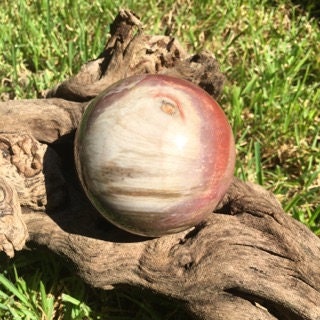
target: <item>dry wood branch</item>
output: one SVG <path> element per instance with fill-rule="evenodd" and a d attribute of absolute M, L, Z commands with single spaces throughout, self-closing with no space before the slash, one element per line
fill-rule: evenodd
<path fill-rule="evenodd" d="M 139 19 L 131 12 L 126 10 L 122 10 L 117 17 L 111 26 L 111 36 L 104 50 L 98 58 L 85 64 L 77 75 L 59 85 L 55 88 L 46 93 L 46 97 L 57 97 L 74 101 L 88 101 L 115 82 L 132 75 L 148 73 L 164 73 L 174 75 L 191 81 L 201 86 L 211 94 L 216 97 L 220 95 L 222 88 L 224 77 L 219 71 L 218 65 L 213 55 L 208 52 L 189 56 L 176 39 L 165 36 L 155 36 L 144 34 L 142 30 L 142 25 Z"/>
<path fill-rule="evenodd" d="M 3 133 L 7 134 L 10 133 L 18 134 L 23 133 L 31 134 L 36 140 L 46 143 L 51 143 L 57 140 L 61 137 L 75 130 L 84 111 L 85 105 L 80 103 L 68 101 L 62 99 L 52 98 L 54 99 L 24 100 L 0 102 L 0 134 Z"/>
<path fill-rule="evenodd" d="M 175 40 L 164 36 L 146 36 L 137 17 L 128 11 L 121 11 L 111 28 L 111 37 L 104 51 L 99 58 L 85 65 L 78 74 L 49 92 L 50 99 L 0 102 L 0 248 L 12 257 L 14 250 L 21 250 L 25 242 L 42 245 L 73 262 L 82 278 L 93 286 L 108 289 L 115 286 L 127 285 L 148 290 L 184 302 L 195 319 L 320 319 L 320 240 L 305 227 L 285 214 L 273 195 L 259 186 L 242 182 L 235 179 L 216 211 L 203 224 L 184 232 L 155 239 L 147 239 L 127 234 L 106 222 L 94 209 L 83 194 L 74 169 L 73 152 L 73 134 L 78 125 L 86 104 L 79 102 L 89 100 L 110 84 L 132 74 L 151 72 L 161 72 L 185 78 L 203 87 L 216 98 L 221 91 L 223 78 L 212 55 L 205 53 L 189 56 Z"/>
<path fill-rule="evenodd" d="M 320 255 L 320 241 L 307 228 L 284 214 L 277 202 L 267 191 L 261 192 L 260 187 L 251 186 L 235 179 L 221 207 L 204 224 L 185 232 L 156 239 L 143 239 L 129 235 L 102 221 L 88 204 L 78 202 L 79 207 L 86 208 L 81 211 L 74 204 L 69 211 L 52 216 L 45 215 L 40 220 L 38 214 L 30 214 L 23 216 L 30 235 L 29 239 L 71 259 L 77 267 L 81 276 L 92 285 L 102 288 L 124 284 L 146 288 L 158 293 L 186 302 L 189 308 L 197 317 L 207 319 L 316 319 L 320 314 L 320 267 L 318 262 Z M 234 198 L 237 193 L 237 201 L 229 201 Z M 256 206 L 254 211 L 252 201 Z"/>

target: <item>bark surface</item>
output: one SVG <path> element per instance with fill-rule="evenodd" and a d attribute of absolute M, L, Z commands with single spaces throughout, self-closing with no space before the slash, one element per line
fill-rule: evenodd
<path fill-rule="evenodd" d="M 235 178 L 223 200 L 213 214 L 200 225 L 180 233 L 153 239 L 141 238 L 124 232 L 111 225 L 98 214 L 85 197 L 77 179 L 73 159 L 73 136 L 88 102 L 109 85 L 130 75 L 145 73 L 164 73 L 184 78 L 197 84 L 217 99 L 221 91 L 224 78 L 213 55 L 207 52 L 191 55 L 173 38 L 165 36 L 151 36 L 145 34 L 139 18 L 129 11 L 122 10 L 111 25 L 111 36 L 104 50 L 98 58 L 85 64 L 77 75 L 47 92 L 46 99 L 0 102 L 0 249 L 10 256 L 14 256 L 14 250 L 22 250 L 26 242 L 42 245 L 73 262 L 82 278 L 93 286 L 105 289 L 123 285 L 146 289 L 183 302 L 194 319 L 282 319 L 320 319 L 320 240 L 304 226 L 285 214 L 274 196 L 259 186 L 243 182 Z"/>

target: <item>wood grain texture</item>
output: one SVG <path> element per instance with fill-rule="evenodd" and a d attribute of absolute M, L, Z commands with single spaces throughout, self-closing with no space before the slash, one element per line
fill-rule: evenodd
<path fill-rule="evenodd" d="M 182 233 L 151 239 L 142 238 L 128 234 L 109 224 L 96 212 L 86 198 L 80 186 L 74 169 L 73 148 L 73 135 L 85 106 L 78 102 L 88 99 L 107 84 L 100 86 L 99 59 L 93 62 L 90 78 L 81 83 L 81 74 L 91 68 L 86 64 L 77 76 L 78 80 L 71 79 L 49 93 L 60 98 L 23 101 L 12 101 L 0 104 L 0 248 L 11 257 L 15 250 L 20 250 L 25 242 L 43 245 L 72 262 L 81 277 L 93 286 L 105 289 L 125 285 L 162 295 L 183 302 L 193 319 L 243 319 L 320 320 L 320 240 L 307 228 L 284 213 L 274 196 L 261 187 L 234 179 L 232 184 L 219 206 L 203 223 Z M 123 62 L 127 65 L 129 57 L 122 59 L 120 53 L 127 48 L 135 52 L 133 64 L 137 66 L 147 56 L 153 67 L 158 59 L 147 54 L 144 46 L 150 46 L 150 41 L 144 44 L 143 31 L 135 37 L 132 29 L 138 24 L 137 17 L 128 11 L 121 11 L 111 29 L 111 38 L 101 58 L 105 62 L 106 78 L 111 82 L 125 75 Z M 169 64 L 164 64 L 160 71 L 175 74 L 208 88 L 210 94 L 219 93 L 223 77 L 216 69 L 217 65 L 209 54 L 201 54 L 197 56 L 173 55 L 165 44 Z M 194 70 L 216 70 L 205 84 L 201 79 L 202 71 L 197 74 Z M 32 201 L 40 194 L 42 201 Z M 136 37 L 142 37 L 140 42 L 135 42 Z M 123 42 L 118 41 L 123 36 Z"/>
<path fill-rule="evenodd" d="M 127 10 L 121 10 L 110 27 L 111 36 L 106 45 L 104 50 L 97 59 L 90 61 L 82 67 L 78 74 L 60 84 L 46 93 L 46 98 L 56 97 L 74 101 L 89 101 L 112 84 L 120 80 L 133 75 L 149 73 L 161 73 L 183 78 L 192 82 L 198 85 L 217 98 L 221 93 L 223 85 L 224 77 L 219 70 L 219 66 L 212 53 L 206 52 L 192 55 L 188 54 L 176 39 L 172 37 L 159 35 L 149 35 L 143 32 L 143 27 L 139 19 L 131 12 Z"/>
<path fill-rule="evenodd" d="M 14 250 L 20 250 L 24 247 L 25 241 L 28 236 L 27 228 L 25 224 L 22 219 L 21 209 L 16 189 L 12 186 L 8 180 L 0 176 L 0 250 L 6 253 L 10 257 L 14 257 Z"/>
<path fill-rule="evenodd" d="M 55 252 L 69 258 L 77 267 L 80 276 L 93 286 L 108 289 L 112 286 L 128 285 L 146 289 L 185 302 L 187 307 L 197 319 L 320 319 L 320 267 L 318 262 L 320 255 L 320 240 L 305 227 L 285 214 L 276 200 L 268 192 L 261 192 L 260 187 L 247 184 L 235 179 L 220 207 L 203 224 L 184 232 L 159 238 L 147 240 L 127 234 L 104 222 L 93 210 L 88 203 L 77 204 L 83 208 L 81 213 L 74 204 L 68 211 L 52 216 L 45 215 L 39 220 L 39 214 L 30 214 L 23 216 L 30 235 L 29 240 L 48 247 Z M 75 219 L 80 223 L 72 223 Z"/>
<path fill-rule="evenodd" d="M 76 129 L 84 110 L 86 104 L 68 101 L 62 99 L 54 98 L 53 99 L 17 100 L 11 100 L 4 102 L 0 102 L 0 134 L 4 133 L 7 134 L 11 133 L 18 134 L 30 134 L 39 141 L 47 143 L 51 143 L 57 140 L 61 137 L 68 134 Z"/>

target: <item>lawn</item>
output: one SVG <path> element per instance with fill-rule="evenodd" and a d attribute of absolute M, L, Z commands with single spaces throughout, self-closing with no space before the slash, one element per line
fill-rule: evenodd
<path fill-rule="evenodd" d="M 244 180 L 261 184 L 276 195 L 286 212 L 306 225 L 316 234 L 320 236 L 320 40 L 319 5 L 314 1 L 304 1 L 268 0 L 192 0 L 140 1 L 119 1 L 25 0 L 12 1 L 2 0 L 0 15 L 0 100 L 40 97 L 43 91 L 76 73 L 83 63 L 98 56 L 102 50 L 107 38 L 110 24 L 120 8 L 126 7 L 135 11 L 144 22 L 146 32 L 156 34 L 167 32 L 179 39 L 191 52 L 208 50 L 214 53 L 226 78 L 224 92 L 219 102 L 227 114 L 233 129 L 237 146 L 237 163 L 235 175 Z M 185 319 L 178 307 L 158 298 L 142 299 L 135 293 L 121 290 L 106 292 L 89 288 L 72 273 L 59 258 L 39 250 L 36 256 L 31 252 L 20 253 L 10 262 L 1 255 L 0 296 L 0 319 Z"/>

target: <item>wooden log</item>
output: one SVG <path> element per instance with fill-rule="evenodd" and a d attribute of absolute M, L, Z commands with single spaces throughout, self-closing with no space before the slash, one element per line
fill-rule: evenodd
<path fill-rule="evenodd" d="M 73 262 L 82 278 L 93 286 L 105 289 L 124 285 L 148 290 L 183 302 L 194 319 L 320 319 L 320 240 L 303 225 L 285 214 L 274 196 L 259 186 L 243 182 L 235 178 L 225 197 L 212 215 L 200 225 L 183 232 L 154 239 L 144 238 L 132 235 L 118 229 L 107 222 L 96 212 L 83 193 L 74 170 L 73 153 L 73 136 L 88 101 L 113 82 L 132 74 L 151 72 L 161 72 L 185 78 L 201 86 L 216 98 L 221 91 L 223 78 L 212 55 L 205 53 L 189 56 L 176 40 L 162 36 L 148 36 L 143 33 L 139 19 L 129 11 L 120 11 L 111 29 L 112 33 L 105 50 L 99 58 L 85 65 L 78 74 L 47 93 L 48 99 L 1 102 L 0 110 L 0 249 L 12 257 L 15 250 L 21 250 L 25 242 L 42 245 Z"/>

